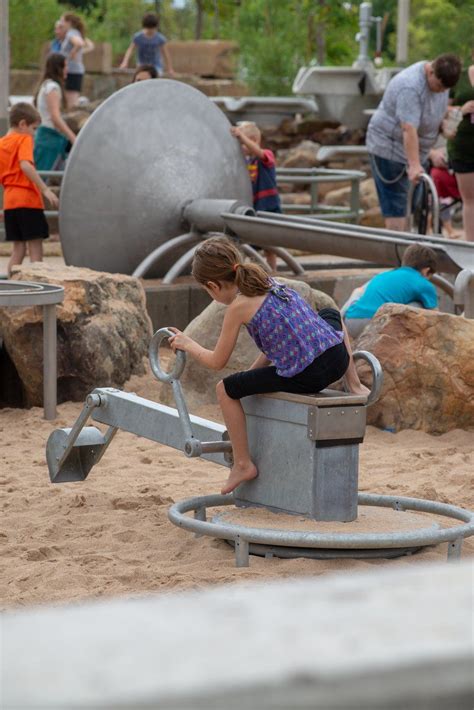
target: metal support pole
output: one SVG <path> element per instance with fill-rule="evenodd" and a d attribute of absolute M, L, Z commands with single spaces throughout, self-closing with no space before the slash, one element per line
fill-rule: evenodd
<path fill-rule="evenodd" d="M 194 519 L 205 522 L 207 521 L 206 509 L 205 506 L 201 506 L 194 511 Z M 194 535 L 195 539 L 203 536 L 202 533 L 196 532 Z"/>
<path fill-rule="evenodd" d="M 0 136 L 4 135 L 8 129 L 8 111 L 9 89 L 9 43 L 8 0 L 0 0 Z"/>
<path fill-rule="evenodd" d="M 460 537 L 452 541 L 448 542 L 448 547 L 447 558 L 449 562 L 458 561 L 461 559 L 461 553 L 462 549 L 463 537 Z"/>
<path fill-rule="evenodd" d="M 410 9 L 410 0 L 398 0 L 397 34 L 396 55 L 396 61 L 398 65 L 403 66 L 407 64 L 408 60 L 408 29 Z"/>
<path fill-rule="evenodd" d="M 358 179 L 354 178 L 351 178 L 350 208 L 350 212 L 352 213 L 354 223 L 358 224 L 360 217 L 359 213 L 360 209 L 360 188 Z"/>
<path fill-rule="evenodd" d="M 56 304 L 43 305 L 43 381 L 44 419 L 51 420 L 56 418 L 57 390 L 57 349 L 56 326 Z"/>
<path fill-rule="evenodd" d="M 236 567 L 240 568 L 249 566 L 249 542 L 241 537 L 240 535 L 237 535 L 234 542 L 235 546 L 235 555 Z"/>

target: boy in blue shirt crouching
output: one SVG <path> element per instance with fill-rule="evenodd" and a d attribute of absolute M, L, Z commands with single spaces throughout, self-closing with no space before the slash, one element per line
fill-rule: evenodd
<path fill-rule="evenodd" d="M 353 337 L 358 337 L 380 306 L 386 303 L 393 303 L 417 305 L 429 309 L 434 309 L 439 305 L 436 290 L 430 279 L 437 271 L 436 253 L 429 247 L 419 244 L 413 244 L 406 249 L 403 255 L 401 267 L 376 275 L 368 283 L 356 290 L 341 311 L 343 315 L 348 332 Z"/>

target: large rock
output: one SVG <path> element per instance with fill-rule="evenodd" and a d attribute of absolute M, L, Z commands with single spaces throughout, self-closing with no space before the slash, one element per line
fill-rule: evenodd
<path fill-rule="evenodd" d="M 368 409 L 368 422 L 379 427 L 397 430 L 410 428 L 422 430 L 431 433 L 443 433 L 453 429 L 474 427 L 474 321 L 458 316 L 395 304 L 385 304 L 377 313 L 357 341 L 356 349 L 371 351 L 380 361 L 385 376 L 381 399 Z"/>
<path fill-rule="evenodd" d="M 317 154 L 321 144 L 319 144 L 309 140 L 304 140 L 295 147 L 288 150 L 279 164 L 283 167 L 292 168 L 311 168 L 317 166 L 319 163 L 317 158 Z"/>
<path fill-rule="evenodd" d="M 247 369 L 257 357 L 259 351 L 243 326 L 240 332 L 234 351 L 226 367 L 218 372 L 211 370 L 199 365 L 196 361 L 188 357 L 188 362 L 181 379 L 188 405 L 192 408 L 207 404 L 216 403 L 215 386 L 222 378 L 235 372 Z M 213 349 L 217 342 L 221 330 L 226 306 L 213 302 L 208 306 L 188 325 L 184 332 L 205 347 Z M 324 293 L 311 288 L 307 283 L 278 277 L 278 281 L 287 284 L 296 290 L 316 310 L 326 307 L 337 307 L 333 299 Z M 161 392 L 163 401 L 173 403 L 173 396 L 169 385 L 164 385 Z"/>
<path fill-rule="evenodd" d="M 374 181 L 370 178 L 360 182 L 359 190 L 360 200 L 360 205 L 363 210 L 367 210 L 379 207 L 379 204 Z M 333 190 L 325 195 L 324 202 L 328 205 L 349 206 L 350 202 L 351 186 L 346 186 L 344 187 Z"/>
<path fill-rule="evenodd" d="M 151 323 L 145 308 L 145 294 L 139 281 L 129 276 L 97 272 L 85 268 L 67 267 L 39 263 L 15 269 L 14 278 L 24 281 L 51 283 L 63 286 L 65 290 L 64 303 L 57 307 L 58 325 L 58 401 L 80 400 L 96 386 L 121 386 L 134 374 L 144 373 L 143 361 L 152 332 Z M 26 403 L 32 405 L 42 405 L 42 307 L 0 309 L 0 336 L 8 353 L 18 372 L 24 388 Z"/>

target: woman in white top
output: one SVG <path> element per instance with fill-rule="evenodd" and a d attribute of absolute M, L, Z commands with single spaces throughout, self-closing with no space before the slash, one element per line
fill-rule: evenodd
<path fill-rule="evenodd" d="M 36 132 L 34 153 L 35 165 L 38 170 L 52 170 L 60 157 L 64 159 L 66 147 L 69 141 L 72 145 L 77 137 L 62 118 L 61 109 L 64 103 L 64 82 L 66 71 L 66 61 L 64 55 L 57 53 L 53 53 L 47 57 L 44 73 L 35 97 L 34 102 L 41 116 L 41 124 Z"/>

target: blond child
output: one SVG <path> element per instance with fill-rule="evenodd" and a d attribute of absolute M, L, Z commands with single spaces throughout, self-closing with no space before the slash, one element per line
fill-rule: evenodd
<path fill-rule="evenodd" d="M 19 103 L 12 107 L 9 117 L 10 129 L 6 135 L 0 139 L 0 182 L 4 189 L 4 222 L 7 241 L 13 242 L 13 251 L 7 267 L 9 278 L 13 266 L 23 263 L 27 248 L 31 262 L 42 261 L 42 240 L 49 237 L 49 229 L 44 213 L 43 195 L 54 209 L 59 208 L 59 200 L 43 181 L 34 167 L 33 151 L 34 145 L 34 133 L 41 120 L 40 115 L 34 107 L 27 103 Z"/>
<path fill-rule="evenodd" d="M 246 159 L 253 192 L 253 207 L 257 211 L 281 213 L 281 205 L 277 187 L 275 157 L 272 151 L 261 147 L 261 133 L 257 125 L 252 122 L 241 122 L 235 127 L 231 127 L 231 134 L 240 141 Z M 271 269 L 276 272 L 277 264 L 276 255 L 271 250 L 263 252 Z"/>

